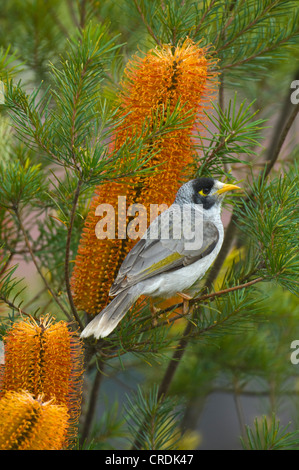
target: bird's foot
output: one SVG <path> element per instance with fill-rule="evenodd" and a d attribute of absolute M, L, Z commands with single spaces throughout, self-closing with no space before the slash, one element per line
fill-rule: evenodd
<path fill-rule="evenodd" d="M 158 322 L 157 321 L 157 317 L 159 316 L 159 312 L 162 310 L 159 308 L 155 307 L 152 301 L 150 301 L 150 309 L 152 317 L 152 325 L 155 326 L 156 326 Z"/>
<path fill-rule="evenodd" d="M 185 315 L 191 312 L 190 308 L 189 307 L 189 303 L 191 299 L 192 301 L 192 297 L 185 293 L 177 292 L 177 295 L 181 297 L 183 300 L 183 315 Z"/>

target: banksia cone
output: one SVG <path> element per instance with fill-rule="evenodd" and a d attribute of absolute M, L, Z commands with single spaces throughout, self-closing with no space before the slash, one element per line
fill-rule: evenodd
<path fill-rule="evenodd" d="M 83 353 L 80 338 L 68 329 L 66 322 L 62 321 L 55 323 L 48 316 L 37 322 L 32 319 L 15 323 L 5 338 L 5 367 L 2 382 L 2 395 L 9 391 L 27 391 L 36 399 L 42 394 L 44 402 L 54 398 L 57 405 L 65 405 L 69 415 L 67 440 L 64 446 L 70 446 L 77 433 L 77 426 L 80 414 L 83 373 Z"/>
<path fill-rule="evenodd" d="M 0 400 L 0 414 L 1 418 L 0 425 L 0 450 L 61 450 L 66 437 L 69 416 L 65 405 L 55 405 L 53 399 L 47 402 L 43 402 L 41 397 L 34 399 L 32 395 L 27 392 L 11 392 L 6 393 L 4 397 Z"/>
<path fill-rule="evenodd" d="M 119 150 L 126 141 L 142 135 L 144 123 L 150 126 L 161 109 L 168 109 L 172 112 L 176 107 L 180 106 L 182 118 L 189 112 L 188 118 L 183 128 L 179 126 L 171 131 L 151 140 L 144 152 L 150 148 L 157 153 L 145 166 L 158 165 L 149 176 L 127 178 L 123 183 L 110 182 L 97 187 L 87 216 L 76 259 L 71 282 L 75 304 L 79 308 L 91 314 L 97 314 L 109 301 L 109 290 L 121 264 L 127 254 L 136 242 L 136 239 L 119 239 L 117 229 L 115 239 L 98 239 L 96 235 L 96 226 L 100 219 L 95 210 L 101 204 L 111 204 L 115 209 L 115 221 L 121 210 L 122 216 L 126 217 L 125 208 L 118 208 L 118 196 L 126 196 L 126 206 L 139 203 L 146 208 L 148 216 L 150 204 L 164 204 L 168 206 L 172 204 L 179 186 L 187 179 L 192 178 L 194 173 L 194 158 L 195 152 L 191 135 L 197 124 L 198 115 L 206 103 L 211 91 L 206 82 L 212 75 L 209 71 L 210 64 L 206 57 L 206 51 L 188 39 L 175 48 L 168 45 L 151 50 L 142 58 L 135 58 L 129 63 L 125 72 L 120 108 L 123 119 L 113 138 L 112 152 Z"/>

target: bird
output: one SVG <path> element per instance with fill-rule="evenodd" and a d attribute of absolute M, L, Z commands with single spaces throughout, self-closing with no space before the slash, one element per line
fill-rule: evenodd
<path fill-rule="evenodd" d="M 227 192 L 242 189 L 238 186 L 225 183 L 210 177 L 201 177 L 189 181 L 180 186 L 172 205 L 153 220 L 144 234 L 126 256 L 111 287 L 109 294 L 113 299 L 105 308 L 90 321 L 81 333 L 82 338 L 93 336 L 97 339 L 106 337 L 111 333 L 140 296 L 147 296 L 151 298 L 167 299 L 179 294 L 184 298 L 188 298 L 188 291 L 194 283 L 202 278 L 215 260 L 222 246 L 224 235 L 224 230 L 221 218 L 221 208 L 223 199 Z"/>

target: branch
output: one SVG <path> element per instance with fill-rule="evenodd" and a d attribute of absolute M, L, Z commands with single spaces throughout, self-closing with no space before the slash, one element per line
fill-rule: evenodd
<path fill-rule="evenodd" d="M 293 107 L 291 100 L 291 94 L 293 91 L 289 88 L 286 94 L 281 110 L 280 115 L 277 121 L 275 128 L 274 128 L 271 142 L 266 153 L 265 160 L 270 162 L 274 157 L 276 152 L 279 144 L 279 140 L 282 135 L 282 130 L 284 127 L 285 123 L 289 116 L 290 111 Z M 294 75 L 293 80 L 299 80 L 299 68 Z"/>
<path fill-rule="evenodd" d="M 226 13 L 226 18 L 229 17 L 228 21 L 226 23 L 219 33 L 219 37 L 222 38 L 223 42 L 226 42 L 226 36 L 225 32 L 229 25 L 231 24 L 235 17 L 235 11 L 233 15 L 232 13 L 235 9 L 236 4 L 236 0 L 233 0 L 229 6 L 228 10 Z M 219 107 L 223 113 L 224 111 L 224 73 L 222 72 L 219 76 Z M 228 173 L 230 172 L 230 165 L 224 162 L 223 167 L 225 172 Z M 223 135 L 219 141 L 225 143 L 225 138 Z M 223 126 L 221 126 L 220 131 L 221 129 L 221 134 L 223 131 Z M 238 7 L 242 6 L 242 1 Z M 218 43 L 218 39 L 217 38 L 216 43 Z M 229 14 L 231 14 L 230 18 Z"/>
<path fill-rule="evenodd" d="M 103 376 L 102 372 L 101 370 L 97 368 L 97 369 L 89 399 L 88 409 L 85 418 L 84 426 L 82 432 L 81 441 L 81 445 L 83 445 L 89 435 L 92 422 L 95 413 L 97 402 L 97 401 L 99 390 Z"/>
<path fill-rule="evenodd" d="M 269 161 L 267 160 L 265 164 L 266 169 L 265 174 L 265 178 L 269 174 L 278 158 L 279 155 L 286 138 L 287 135 L 294 121 L 298 114 L 299 110 L 299 102 L 293 109 L 282 131 L 278 140 L 277 142 L 274 133 L 273 143 L 274 143 L 273 147 L 274 148 L 270 147 L 272 154 L 272 156 L 269 151 Z"/>
<path fill-rule="evenodd" d="M 69 36 L 69 32 L 68 30 L 60 20 L 56 12 L 52 6 L 49 6 L 49 8 L 48 12 L 52 18 L 56 23 L 59 28 L 66 38 Z"/>
<path fill-rule="evenodd" d="M 239 424 L 240 429 L 242 437 L 245 438 L 246 436 L 246 428 L 245 421 L 244 412 L 240 398 L 241 387 L 240 386 L 237 378 L 235 377 L 234 376 L 233 383 L 233 396 L 237 413 Z"/>
<path fill-rule="evenodd" d="M 82 180 L 79 179 L 75 193 L 71 211 L 69 227 L 68 227 L 66 244 L 65 259 L 65 280 L 67 293 L 72 313 L 76 320 L 82 332 L 84 328 L 80 319 L 74 303 L 72 294 L 71 290 L 70 279 L 69 265 L 70 261 L 70 246 L 76 210 L 82 184 Z"/>
<path fill-rule="evenodd" d="M 187 346 L 189 337 L 195 327 L 193 323 L 189 322 L 177 347 L 169 364 L 160 386 L 159 391 L 159 397 L 166 395 L 175 372 L 178 366 L 179 362 L 183 355 Z M 225 289 L 224 290 L 204 295 L 200 297 L 190 300 L 190 304 L 192 304 L 210 299 L 231 292 L 248 287 L 262 281 L 264 278 L 260 277 L 241 285 Z"/>
<path fill-rule="evenodd" d="M 79 27 L 79 21 L 78 21 L 74 7 L 74 2 L 71 0 L 67 0 L 67 3 L 70 15 L 74 24 L 78 29 Z"/>
<path fill-rule="evenodd" d="M 233 68 L 244 64 L 264 54 L 271 52 L 288 41 L 292 38 L 294 37 L 294 33 L 292 33 L 277 43 L 274 44 L 266 48 L 261 50 L 258 52 L 237 62 L 231 63 L 227 65 L 221 66 L 220 69 L 221 71 Z"/>
<path fill-rule="evenodd" d="M 196 28 L 194 31 L 194 35 L 195 37 L 198 33 L 200 29 L 206 18 L 206 17 L 213 7 L 217 0 L 211 0 L 211 1 L 208 8 L 206 10 L 202 16 L 201 19 Z"/>
<path fill-rule="evenodd" d="M 25 308 L 29 307 L 32 304 L 43 294 L 45 293 L 47 289 L 45 285 L 43 288 L 26 303 Z"/>
<path fill-rule="evenodd" d="M 173 379 L 174 375 L 187 347 L 190 335 L 191 335 L 195 327 L 193 323 L 188 322 L 181 339 L 176 347 L 172 358 L 169 363 L 161 383 L 159 387 L 158 394 L 158 399 L 164 399 L 169 389 L 171 383 Z M 236 286 L 229 288 L 216 292 L 210 294 L 206 294 L 197 298 L 191 299 L 189 303 L 192 304 L 203 301 L 237 290 L 248 287 L 263 280 L 262 276 L 253 280 L 238 286 Z M 160 313 L 164 313 L 179 306 L 183 305 L 182 303 L 166 309 Z M 133 445 L 132 449 L 138 448 L 138 441 L 136 440 Z"/>
<path fill-rule="evenodd" d="M 11 261 L 13 257 L 14 253 L 10 252 L 10 253 L 5 263 L 0 271 L 0 277 L 5 272 L 9 265 L 9 264 Z"/>
<path fill-rule="evenodd" d="M 193 305 L 198 303 L 200 302 L 204 302 L 210 299 L 224 295 L 228 293 L 248 287 L 264 280 L 264 278 L 260 277 L 257 278 L 251 281 L 219 291 L 214 292 L 207 294 L 201 295 L 203 296 L 193 298 L 189 301 L 189 305 Z M 183 303 L 178 303 L 165 309 L 161 311 L 159 311 L 159 316 L 174 310 L 183 306 Z M 157 327 L 159 326 L 161 325 L 157 325 Z"/>
<path fill-rule="evenodd" d="M 267 15 L 270 10 L 278 4 L 280 0 L 275 0 L 270 4 L 265 7 L 260 13 L 259 15 L 255 16 L 253 20 L 245 27 L 234 36 L 222 46 L 221 47 L 217 49 L 217 53 L 226 48 L 233 43 L 240 37 L 245 33 L 251 30 L 261 19 Z"/>
<path fill-rule="evenodd" d="M 151 27 L 146 20 L 146 19 L 139 4 L 137 0 L 133 0 L 136 8 L 144 24 L 147 29 L 148 33 L 152 36 L 156 43 L 160 46 L 162 45 L 161 41 L 158 39 Z"/>
<path fill-rule="evenodd" d="M 18 307 L 12 302 L 5 297 L 6 296 L 0 295 L 0 300 L 4 301 L 2 302 L 4 303 L 12 309 L 17 311 L 21 314 L 30 317 L 31 315 L 27 313 L 19 307 Z"/>
<path fill-rule="evenodd" d="M 246 283 L 236 286 L 212 293 L 203 295 L 203 296 L 193 299 L 190 302 L 191 304 L 209 299 L 220 296 L 227 293 L 231 292 L 248 287 L 260 282 L 265 278 L 259 277 L 255 279 Z"/>
<path fill-rule="evenodd" d="M 65 308 L 49 284 L 47 280 L 43 274 L 39 266 L 33 251 L 28 237 L 24 226 L 20 217 L 20 215 L 18 210 L 15 206 L 14 210 L 17 219 L 22 233 L 24 237 L 25 243 L 27 247 L 30 254 L 32 260 L 35 266 L 45 285 L 48 290 L 57 304 L 61 309 L 68 319 L 69 317 L 69 313 Z"/>
<path fill-rule="evenodd" d="M 279 135 L 279 131 L 285 122 L 286 104 L 283 108 L 281 117 L 278 122 L 280 124 L 274 129 L 272 143 L 269 148 L 266 160 L 259 174 L 267 177 L 273 168 L 278 158 L 288 133 L 299 111 L 299 104 L 297 104 L 291 113 L 283 129 Z M 208 278 L 208 282 L 210 285 L 217 276 L 228 253 L 233 240 L 236 229 L 236 215 L 234 211 L 226 230 L 224 240 L 220 251 L 213 265 Z M 246 200 L 249 200 L 254 194 L 249 194 Z M 214 154 L 213 150 L 212 154 Z"/>
<path fill-rule="evenodd" d="M 211 151 L 210 155 L 208 155 L 206 159 L 201 166 L 201 171 L 210 163 L 220 150 L 222 150 L 227 144 L 227 137 L 226 139 L 220 138 L 218 145 L 215 145 L 213 149 Z M 234 135 L 231 132 L 230 136 Z"/>
<path fill-rule="evenodd" d="M 217 277 L 219 273 L 224 261 L 228 254 L 233 241 L 236 230 L 236 215 L 234 211 L 226 229 L 224 239 L 219 253 L 208 275 L 206 285 L 211 286 L 213 282 Z"/>
<path fill-rule="evenodd" d="M 81 2 L 80 15 L 80 27 L 82 30 L 85 26 L 86 18 L 86 0 L 82 0 Z"/>

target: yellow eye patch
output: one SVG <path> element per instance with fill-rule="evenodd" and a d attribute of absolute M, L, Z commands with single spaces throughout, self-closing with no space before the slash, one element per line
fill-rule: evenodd
<path fill-rule="evenodd" d="M 209 190 L 203 189 L 201 190 L 197 193 L 203 196 L 207 196 L 209 192 Z"/>

